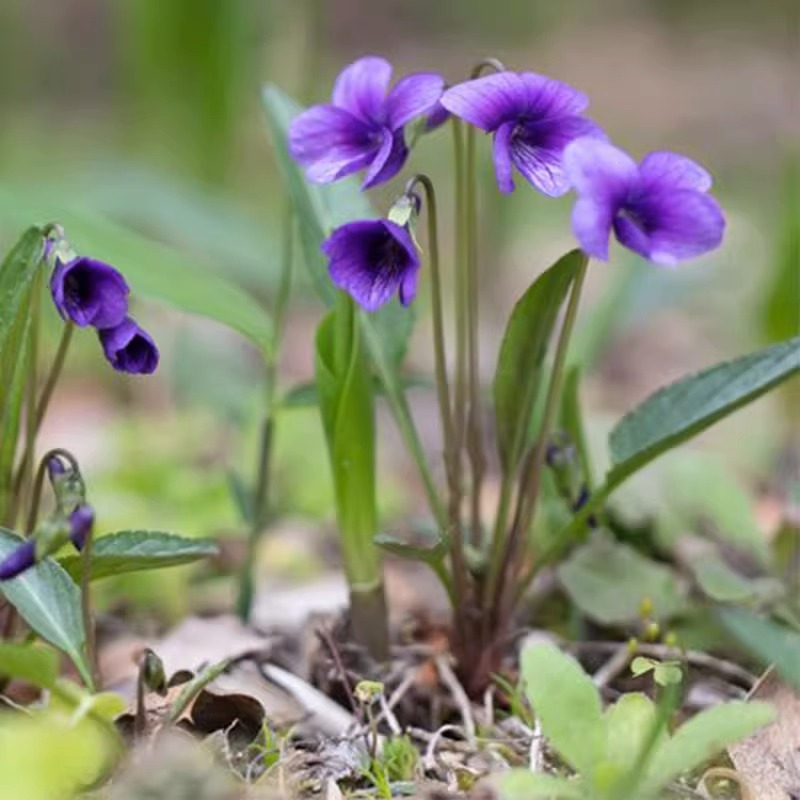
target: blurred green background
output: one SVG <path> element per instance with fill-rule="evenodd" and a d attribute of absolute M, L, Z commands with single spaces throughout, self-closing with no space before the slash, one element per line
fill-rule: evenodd
<path fill-rule="evenodd" d="M 270 0 L 0 0 L 0 234 L 7 249 L 25 223 L 69 216 L 83 245 L 97 242 L 101 259 L 132 242 L 154 268 L 178 260 L 199 272 L 217 271 L 269 303 L 279 267 L 283 195 L 260 107 L 260 87 L 270 81 L 307 102 L 327 100 L 334 75 L 346 64 L 367 52 L 385 55 L 400 74 L 417 69 L 442 71 L 449 83 L 460 81 L 480 57 L 494 55 L 515 69 L 540 71 L 571 83 L 591 95 L 591 114 L 618 143 L 638 156 L 653 148 L 685 152 L 711 169 L 730 224 L 722 250 L 674 271 L 659 271 L 614 247 L 610 264 L 593 265 L 580 342 L 591 363 L 584 394 L 601 462 L 603 434 L 613 419 L 658 386 L 682 374 L 800 330 L 797 176 L 792 167 L 798 108 L 789 101 L 799 73 L 788 2 L 637 0 L 550 2 L 543 0 Z M 44 446 L 68 446 L 81 458 L 103 529 L 156 527 L 201 536 L 241 529 L 229 486 L 231 473 L 252 475 L 261 386 L 259 357 L 239 336 L 217 325 L 137 297 L 136 316 L 153 331 L 162 349 L 162 367 L 154 379 L 121 378 L 106 368 L 91 334 L 80 335 L 42 437 Z M 505 318 L 514 299 L 538 272 L 571 245 L 568 198 L 548 201 L 521 184 L 511 197 L 501 197 L 494 188 L 488 142 L 482 141 L 483 366 L 488 380 Z M 279 420 L 274 499 L 276 515 L 330 518 L 332 511 L 321 432 L 314 408 L 287 412 Z M 697 446 L 710 452 L 744 489 L 767 479 L 792 430 L 788 402 L 770 397 L 715 429 Z M 311 376 L 311 340 L 320 309 L 302 277 L 296 281 L 281 374 L 286 386 Z M 447 237 L 450 200 L 449 135 L 441 131 L 422 140 L 403 176 L 372 194 L 382 211 L 411 169 L 430 172 L 442 196 Z M 388 517 L 418 509 L 417 492 L 389 424 L 384 438 L 382 508 Z M 184 601 L 179 591 L 164 599 L 164 578 L 137 578 L 132 592 L 177 611 Z M 435 454 L 436 408 L 427 392 L 414 392 L 413 403 L 424 438 Z M 409 364 L 420 371 L 431 368 L 425 296 Z M 53 313 L 51 347 L 59 324 Z"/>

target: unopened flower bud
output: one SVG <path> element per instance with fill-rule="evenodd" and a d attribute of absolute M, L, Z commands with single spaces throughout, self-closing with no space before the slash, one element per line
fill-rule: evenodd
<path fill-rule="evenodd" d="M 162 696 L 166 694 L 167 690 L 167 682 L 163 662 L 155 652 L 148 648 L 145 648 L 140 668 L 143 683 L 148 689 L 157 693 Z"/>
<path fill-rule="evenodd" d="M 80 551 L 84 545 L 87 537 L 91 531 L 94 521 L 94 512 L 91 506 L 85 503 L 78 506 L 70 515 L 70 530 L 69 537 L 75 547 Z"/>
<path fill-rule="evenodd" d="M 33 539 L 28 539 L 22 543 L 5 558 L 0 564 L 0 581 L 13 579 L 29 568 L 33 566 L 36 560 L 36 545 Z"/>

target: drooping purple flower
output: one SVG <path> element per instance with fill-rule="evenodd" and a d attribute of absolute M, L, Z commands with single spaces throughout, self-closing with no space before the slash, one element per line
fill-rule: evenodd
<path fill-rule="evenodd" d="M 501 191 L 507 193 L 514 190 L 513 171 L 514 167 L 540 192 L 553 197 L 565 194 L 570 187 L 561 162 L 565 146 L 574 139 L 582 136 L 607 137 L 595 123 L 580 115 L 588 106 L 587 96 L 566 84 L 534 73 L 505 71 L 461 83 L 447 90 L 441 100 L 442 105 L 454 115 L 477 127 L 494 135 L 494 163 L 497 182 Z"/>
<path fill-rule="evenodd" d="M 388 219 L 358 221 L 346 224 L 336 229 L 322 245 L 322 249 L 329 259 L 329 273 L 335 285 L 347 292 L 367 311 L 375 311 L 388 301 L 397 292 L 402 305 L 408 305 L 414 299 L 417 289 L 417 277 L 420 266 L 420 259 L 415 245 L 407 229 Z"/>
<path fill-rule="evenodd" d="M 101 330 L 98 333 L 106 358 L 117 371 L 135 374 L 150 374 L 157 368 L 159 360 L 159 351 L 151 336 L 130 317 L 126 317 L 122 323 L 113 328 Z"/>
<path fill-rule="evenodd" d="M 80 551 L 82 549 L 87 537 L 93 526 L 95 517 L 92 507 L 87 504 L 81 504 L 70 514 L 70 539 L 75 547 Z"/>
<path fill-rule="evenodd" d="M 564 159 L 568 175 L 578 195 L 572 214 L 573 230 L 583 250 L 597 259 L 607 260 L 609 239 L 612 228 L 618 240 L 625 246 L 655 263 L 669 266 L 697 256 L 716 248 L 721 242 L 726 222 L 719 205 L 708 193 L 713 180 L 706 170 L 685 156 L 669 152 L 651 152 L 637 165 L 629 155 L 608 143 L 590 139 L 579 139 L 568 146 Z"/>
<path fill-rule="evenodd" d="M 125 279 L 116 269 L 101 261 L 83 257 L 78 257 L 66 263 L 58 262 L 51 278 L 51 293 L 55 304 L 62 317 L 69 320 L 82 327 L 91 325 L 99 329 L 113 327 L 123 321 L 127 313 L 129 289 Z"/>
<path fill-rule="evenodd" d="M 369 55 L 356 61 L 341 72 L 334 85 L 331 104 L 313 106 L 293 120 L 289 133 L 289 147 L 292 157 L 305 167 L 308 180 L 318 183 L 328 183 L 363 169 L 367 170 L 362 187 L 366 189 L 391 179 L 402 167 L 408 154 L 404 136 L 404 126 L 413 119 L 424 114 L 434 107 L 441 95 L 444 85 L 442 77 L 432 73 L 413 73 L 402 78 L 389 90 L 392 68 L 387 60 Z"/>
<path fill-rule="evenodd" d="M 0 564 L 0 581 L 13 579 L 34 565 L 36 558 L 36 547 L 34 539 L 28 539 L 12 551 Z"/>

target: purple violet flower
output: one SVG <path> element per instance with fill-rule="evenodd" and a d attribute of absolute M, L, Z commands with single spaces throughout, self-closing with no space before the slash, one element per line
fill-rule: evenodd
<path fill-rule="evenodd" d="M 289 147 L 292 157 L 305 167 L 308 180 L 317 183 L 328 183 L 363 169 L 367 171 L 361 188 L 366 189 L 388 180 L 400 171 L 408 155 L 403 126 L 432 109 L 440 98 L 444 85 L 443 79 L 434 73 L 416 73 L 405 76 L 389 91 L 392 68 L 387 60 L 369 55 L 356 61 L 341 72 L 334 85 L 331 104 L 313 106 L 293 120 L 289 132 Z"/>
<path fill-rule="evenodd" d="M 417 289 L 417 277 L 420 266 L 419 254 L 410 234 L 406 228 L 388 220 L 382 219 L 352 222 L 338 227 L 322 245 L 322 249 L 329 259 L 329 273 L 334 284 L 348 293 L 367 311 L 375 311 L 387 302 L 397 291 L 401 303 L 407 306 L 414 299 Z"/>
<path fill-rule="evenodd" d="M 685 156 L 669 152 L 651 152 L 637 165 L 629 155 L 608 143 L 590 139 L 580 139 L 569 145 L 564 154 L 565 167 L 578 196 L 573 210 L 572 223 L 575 235 L 585 253 L 602 260 L 608 260 L 608 245 L 611 229 L 623 245 L 657 264 L 670 266 L 712 250 L 721 243 L 726 222 L 719 205 L 708 193 L 713 180 L 706 170 Z"/>
<path fill-rule="evenodd" d="M 78 257 L 66 263 L 58 262 L 51 277 L 51 291 L 54 302 L 61 316 L 82 327 L 91 325 L 99 329 L 116 326 L 123 321 L 127 313 L 129 289 L 125 279 L 117 270 L 101 261 L 83 257 Z"/>
<path fill-rule="evenodd" d="M 70 539 L 78 551 L 82 550 L 85 541 L 94 524 L 94 512 L 91 506 L 87 504 L 82 504 L 77 506 L 70 516 Z"/>
<path fill-rule="evenodd" d="M 0 564 L 0 581 L 13 579 L 34 565 L 36 558 L 36 546 L 35 542 L 32 538 L 26 540 L 10 553 Z"/>
<path fill-rule="evenodd" d="M 97 331 L 106 357 L 109 362 L 117 371 L 135 374 L 149 374 L 155 371 L 159 362 L 159 351 L 151 336 L 130 317 L 126 317 L 120 324 L 113 328 Z"/>
<path fill-rule="evenodd" d="M 562 162 L 563 149 L 574 139 L 583 136 L 592 136 L 605 139 L 605 135 L 595 123 L 579 115 L 588 107 L 588 99 L 584 94 L 564 83 L 534 73 L 505 71 L 465 82 L 448 89 L 442 97 L 441 104 L 454 115 L 483 130 L 494 134 L 494 164 L 498 186 L 502 192 L 508 193 L 514 190 L 513 166 L 540 192 L 553 197 L 565 194 L 570 187 Z"/>
<path fill-rule="evenodd" d="M 425 124 L 424 129 L 425 133 L 429 133 L 444 125 L 450 118 L 450 113 L 439 100 L 434 106 L 425 116 Z"/>

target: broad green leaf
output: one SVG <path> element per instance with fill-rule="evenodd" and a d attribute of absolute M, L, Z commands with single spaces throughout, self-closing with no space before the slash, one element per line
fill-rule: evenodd
<path fill-rule="evenodd" d="M 800 691 L 800 634 L 772 622 L 743 609 L 725 608 L 719 610 L 719 617 L 725 628 L 760 662 L 765 666 L 774 663 L 776 669 L 785 680 Z"/>
<path fill-rule="evenodd" d="M 42 688 L 49 688 L 54 684 L 58 676 L 59 666 L 59 661 L 57 653 L 49 647 L 36 644 L 19 644 L 8 642 L 0 642 L 0 675 L 5 677 L 18 679 Z"/>
<path fill-rule="evenodd" d="M 655 751 L 645 774 L 643 793 L 656 791 L 681 774 L 693 770 L 731 744 L 751 734 L 759 728 L 771 722 L 774 717 L 774 710 L 766 703 L 734 701 L 705 710 L 681 726 L 672 737 L 663 742 Z"/>
<path fill-rule="evenodd" d="M 543 733 L 560 756 L 581 774 L 589 774 L 603 755 L 606 741 L 605 721 L 602 714 L 599 694 L 593 683 L 575 660 L 551 644 L 534 644 L 523 649 L 521 657 L 521 671 L 528 700 L 541 724 Z"/>
<path fill-rule="evenodd" d="M 286 410 L 311 408 L 318 405 L 318 391 L 315 382 L 305 382 L 297 384 L 289 389 L 280 400 L 280 407 Z M 428 377 L 421 375 L 403 375 L 399 380 L 400 386 L 405 390 L 419 388 L 433 389 L 434 384 Z M 373 380 L 373 392 L 376 397 L 386 394 L 386 388 L 376 376 Z"/>
<path fill-rule="evenodd" d="M 0 187 L 0 207 L 6 217 L 52 219 L 63 225 L 68 239 L 78 252 L 111 263 L 124 274 L 131 287 L 133 296 L 162 301 L 182 311 L 203 316 L 224 324 L 249 339 L 263 352 L 269 352 L 273 345 L 273 329 L 267 312 L 247 292 L 231 281 L 175 249 L 151 240 L 96 213 L 77 212 L 69 206 L 34 192 Z"/>
<path fill-rule="evenodd" d="M 608 484 L 618 483 L 669 449 L 698 434 L 719 420 L 800 372 L 800 336 L 702 371 L 658 391 L 620 421 L 610 435 L 612 468 L 607 479 Z"/>
<path fill-rule="evenodd" d="M 155 531 L 127 530 L 102 536 L 94 540 L 91 555 L 91 576 L 93 580 L 137 571 L 158 569 L 186 564 L 204 558 L 213 556 L 219 551 L 213 542 L 182 537 L 174 534 Z M 61 566 L 76 580 L 80 577 L 81 555 L 70 555 L 60 559 Z"/>
<path fill-rule="evenodd" d="M 374 218 L 376 215 L 365 194 L 361 192 L 355 179 L 351 178 L 325 185 L 313 184 L 306 181 L 302 167 L 293 160 L 288 151 L 288 135 L 291 122 L 304 108 L 275 86 L 267 85 L 263 92 L 263 105 L 279 168 L 296 212 L 304 258 L 311 280 L 320 299 L 328 306 L 333 304 L 336 292 L 328 274 L 327 263 L 320 249 L 322 243 L 337 226 L 356 220 Z M 362 324 L 374 328 L 378 338 L 375 343 L 369 342 L 370 349 L 378 345 L 392 364 L 397 365 L 404 356 L 414 321 L 414 312 L 394 300 L 376 312 L 365 316 Z"/>
<path fill-rule="evenodd" d="M 668 619 L 684 607 L 685 592 L 673 571 L 644 557 L 631 547 L 604 536 L 596 535 L 586 544 L 576 549 L 558 569 L 558 577 L 571 599 L 586 616 L 602 624 L 610 625 L 634 622 L 641 618 L 641 608 L 644 600 L 652 606 L 655 617 L 662 620 Z"/>
<path fill-rule="evenodd" d="M 41 261 L 44 251 L 44 241 L 42 228 L 30 227 L 25 232 L 0 265 L 0 308 L 3 312 L 0 316 L 0 352 L 4 351 L 7 338 L 19 315 L 28 305 L 30 292 L 37 274 L 41 266 Z"/>
<path fill-rule="evenodd" d="M 492 779 L 492 783 L 496 786 L 500 800 L 533 800 L 539 798 L 543 800 L 579 800 L 585 796 L 581 789 L 581 782 L 541 773 L 534 773 L 525 769 L 513 769 L 506 773 Z"/>
<path fill-rule="evenodd" d="M 91 684 L 90 670 L 84 653 L 85 634 L 81 613 L 79 589 L 64 569 L 56 561 L 47 557 L 14 579 L 0 582 L 0 591 L 17 610 L 20 615 L 37 634 L 66 653 L 87 683 Z M 4 558 L 21 544 L 22 539 L 4 528 L 0 528 L 0 559 Z"/>
<path fill-rule="evenodd" d="M 345 569 L 350 584 L 374 585 L 380 581 L 379 553 L 373 542 L 377 529 L 375 482 L 375 422 L 371 381 L 361 342 L 361 331 L 353 299 L 340 293 L 336 307 L 322 319 L 316 334 L 315 372 L 319 395 L 319 404 L 327 440 L 333 478 L 340 537 Z"/>
<path fill-rule="evenodd" d="M 515 468 L 527 443 L 526 439 L 531 426 L 531 416 L 542 384 L 543 364 L 560 309 L 577 270 L 586 256 L 580 250 L 574 250 L 563 257 L 538 277 L 522 296 L 513 309 L 501 344 L 493 386 L 498 448 L 503 468 L 507 472 Z"/>
<path fill-rule="evenodd" d="M 709 551 L 691 559 L 689 566 L 701 590 L 711 599 L 720 602 L 728 602 L 743 603 L 779 597 L 782 591 L 779 581 L 769 578 L 752 578 L 743 576 L 732 568 L 715 551 Z"/>
<path fill-rule="evenodd" d="M 561 405 L 561 425 L 576 448 L 582 474 L 590 489 L 593 484 L 593 474 L 590 455 L 585 433 L 580 403 L 581 368 L 576 366 L 568 369 L 565 377 Z"/>

